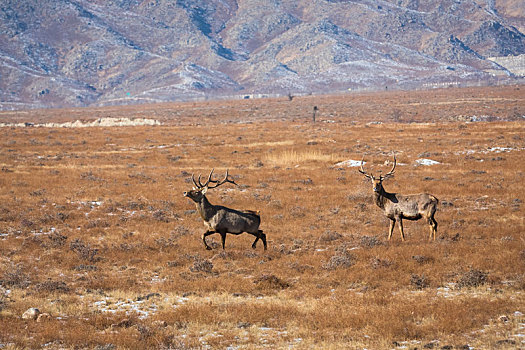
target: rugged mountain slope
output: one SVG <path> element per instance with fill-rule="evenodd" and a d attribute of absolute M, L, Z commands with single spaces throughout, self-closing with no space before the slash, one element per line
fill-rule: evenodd
<path fill-rule="evenodd" d="M 488 80 L 494 74 L 514 80 L 513 73 L 497 63 L 507 61 L 487 58 L 525 55 L 525 13 L 519 0 L 485 1 L 426 0 L 354 1 L 348 0 L 274 1 L 252 0 L 210 0 L 197 2 L 186 0 L 122 0 L 114 1 L 92 0 L 4 0 L 0 6 L 0 108 L 55 107 L 159 101 L 257 93 L 290 93 L 328 92 L 351 88 L 417 87 L 429 83 Z"/>

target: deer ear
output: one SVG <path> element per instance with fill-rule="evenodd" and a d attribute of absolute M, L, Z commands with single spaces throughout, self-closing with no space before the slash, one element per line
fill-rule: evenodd
<path fill-rule="evenodd" d="M 208 189 L 208 187 L 203 187 L 205 188 L 202 188 L 201 192 L 203 195 L 206 194 L 206 193 Z"/>

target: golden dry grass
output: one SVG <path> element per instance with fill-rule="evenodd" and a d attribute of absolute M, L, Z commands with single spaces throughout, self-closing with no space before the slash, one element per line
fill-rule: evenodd
<path fill-rule="evenodd" d="M 323 162 L 321 163 L 333 162 L 337 159 L 336 155 L 330 153 L 328 154 L 324 154 L 318 150 L 312 150 L 300 151 L 292 149 L 276 154 L 269 154 L 264 158 L 271 164 L 277 166 L 298 166 L 305 163 L 312 162 Z"/>
<path fill-rule="evenodd" d="M 485 89 L 456 89 L 407 93 L 403 92 L 263 100 L 208 102 L 91 109 L 2 112 L 3 122 L 67 121 L 105 116 L 157 118 L 166 124 L 162 126 L 71 129 L 25 128 L 2 128 L 0 160 L 0 347 L 61 349 L 208 348 L 384 349 L 462 347 L 508 349 L 524 347 L 525 273 L 524 206 L 525 102 L 519 87 Z M 209 192 L 208 199 L 215 204 L 262 211 L 262 228 L 268 236 L 269 251 L 251 250 L 252 235 L 228 236 L 224 253 L 216 236 L 207 237 L 214 250 L 206 252 L 200 237 L 204 229 L 192 203 L 181 195 L 191 187 L 191 172 L 207 174 L 212 167 L 219 175 L 229 168 L 239 187 L 225 185 Z M 391 242 L 386 241 L 388 221 L 371 201 L 371 186 L 353 167 L 335 166 L 339 161 L 367 159 L 367 170 L 384 170 L 393 150 L 399 162 L 395 178 L 385 181 L 386 190 L 405 193 L 430 192 L 439 198 L 437 241 L 427 242 L 428 229 L 424 222 L 405 222 L 406 243 L 401 243 L 397 227 Z M 23 320 L 20 315 L 31 306 L 51 315 L 45 322 Z M 467 116 L 491 116 L 490 122 L 466 123 Z M 319 106 L 318 124 L 310 123 L 312 105 Z M 440 162 L 434 166 L 418 166 L 416 160 L 424 158 Z"/>

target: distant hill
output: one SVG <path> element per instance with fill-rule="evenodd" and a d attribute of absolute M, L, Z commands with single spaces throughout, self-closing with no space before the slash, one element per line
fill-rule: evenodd
<path fill-rule="evenodd" d="M 294 94 L 325 93 L 355 89 L 418 88 L 422 86 L 471 83 L 485 81 L 523 82 L 525 46 L 525 7 L 522 0 L 457 1 L 453 0 L 391 0 L 383 1 L 361 0 L 205 0 L 201 1 L 179 0 L 3 0 L 0 6 L 0 109 L 105 105 L 183 100 L 259 94 Z"/>

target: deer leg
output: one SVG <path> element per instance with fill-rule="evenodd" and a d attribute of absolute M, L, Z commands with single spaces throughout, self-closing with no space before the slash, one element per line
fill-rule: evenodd
<path fill-rule="evenodd" d="M 202 239 L 205 246 L 207 250 L 211 250 L 212 249 L 207 243 L 205 238 L 210 235 L 216 233 L 216 231 L 211 231 L 210 230 L 206 231 L 202 236 Z"/>
<path fill-rule="evenodd" d="M 265 235 L 262 230 L 258 230 L 257 233 L 258 234 L 254 234 L 256 237 L 255 241 L 253 242 L 252 247 L 254 250 L 256 247 L 256 245 L 259 239 L 263 240 L 264 250 L 268 250 L 267 249 L 266 235 Z"/>
<path fill-rule="evenodd" d="M 225 231 L 219 231 L 219 233 L 221 236 L 222 249 L 224 250 L 225 248 L 225 244 L 226 236 L 227 232 Z"/>
<path fill-rule="evenodd" d="M 388 240 L 391 240 L 392 235 L 394 228 L 396 220 L 395 219 L 391 219 L 389 230 Z"/>
<path fill-rule="evenodd" d="M 429 220 L 429 222 L 431 226 L 431 234 L 433 237 L 434 242 L 436 238 L 437 228 L 438 225 L 437 222 L 433 216 L 431 216 Z M 430 240 L 430 237 L 429 238 Z"/>
<path fill-rule="evenodd" d="M 264 234 L 262 230 L 259 230 L 258 232 L 263 243 L 264 248 L 265 252 L 267 249 L 267 245 L 266 234 Z"/>
<path fill-rule="evenodd" d="M 433 236 L 434 230 L 433 223 L 431 217 L 428 217 L 427 221 L 429 226 L 429 236 L 428 240 L 431 241 Z M 435 237 L 434 238 L 435 240 Z"/>
<path fill-rule="evenodd" d="M 405 241 L 405 239 L 403 227 L 402 219 L 400 216 L 398 219 L 398 224 L 401 236 L 402 241 Z"/>
<path fill-rule="evenodd" d="M 252 249 L 256 249 L 256 245 L 258 241 L 260 238 L 260 237 L 259 233 L 253 235 L 257 237 L 256 238 L 254 242 L 252 244 Z"/>

